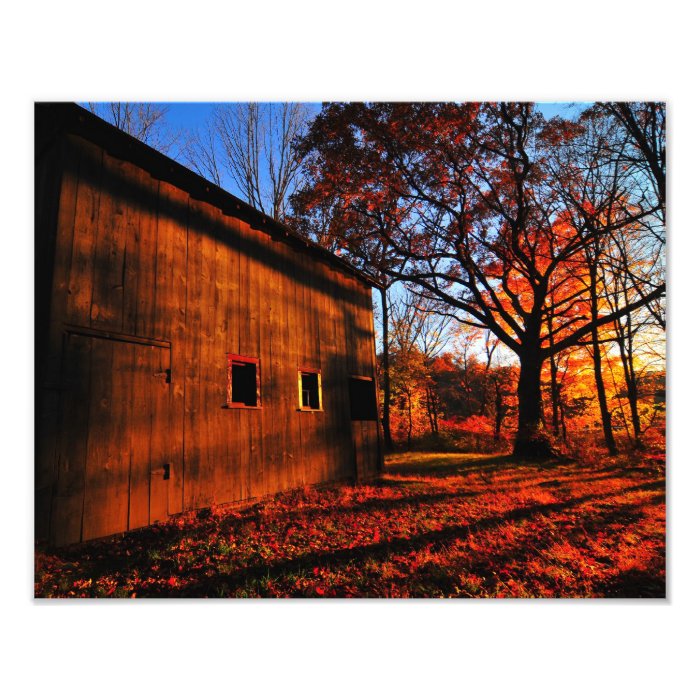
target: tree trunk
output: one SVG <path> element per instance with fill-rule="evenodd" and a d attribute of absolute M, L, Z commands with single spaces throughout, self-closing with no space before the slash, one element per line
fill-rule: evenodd
<path fill-rule="evenodd" d="M 407 442 L 407 447 L 410 448 L 411 446 L 413 425 L 412 414 L 412 398 L 410 392 L 407 392 L 408 419 Z"/>
<path fill-rule="evenodd" d="M 439 431 L 437 398 L 437 395 L 431 387 L 426 387 L 426 409 L 429 420 L 430 427 L 433 434 L 437 435 Z"/>
<path fill-rule="evenodd" d="M 518 384 L 518 426 L 513 455 L 520 459 L 545 459 L 553 457 L 555 453 L 549 440 L 543 430 L 542 417 L 542 406 L 541 375 L 543 360 L 537 349 L 523 349 L 520 358 L 520 372 Z"/>
<path fill-rule="evenodd" d="M 598 328 L 594 326 L 591 333 L 592 353 L 594 368 L 594 375 L 605 442 L 610 455 L 617 455 L 617 449 L 612 429 L 611 414 L 608 408 L 604 381 L 602 371 L 602 362 Z M 588 264 L 589 268 L 591 296 L 590 300 L 591 308 L 591 320 L 595 323 L 598 319 L 598 303 L 599 299 L 598 288 L 598 263 L 600 252 L 597 246 L 589 254 Z"/>
<path fill-rule="evenodd" d="M 494 382 L 495 397 L 494 402 L 495 423 L 494 430 L 494 440 L 496 441 L 500 440 L 501 434 L 501 429 L 504 416 L 504 410 L 503 399 L 500 386 L 497 382 Z"/>
<path fill-rule="evenodd" d="M 608 409 L 606 392 L 602 372 L 602 363 L 600 345 L 598 341 L 598 331 L 595 327 L 592 333 L 592 346 L 594 366 L 594 373 L 605 442 L 609 453 L 613 456 L 617 454 L 617 449 L 612 428 L 611 414 Z"/>
<path fill-rule="evenodd" d="M 382 423 L 385 447 L 385 452 L 391 452 L 394 448 L 391 432 L 390 419 L 390 410 L 391 388 L 389 369 L 389 341 L 387 291 L 386 287 L 380 287 L 380 293 L 382 312 L 382 339 L 383 361 L 383 402 Z"/>
<path fill-rule="evenodd" d="M 642 447 L 641 437 L 641 424 L 638 407 L 638 395 L 637 378 L 634 366 L 633 357 L 633 333 L 631 323 L 631 317 L 628 316 L 626 323 L 620 322 L 616 323 L 617 329 L 617 339 L 627 390 L 627 394 L 630 410 L 634 436 L 634 440 L 633 445 L 636 450 Z"/>
<path fill-rule="evenodd" d="M 559 405 L 560 415 L 560 421 L 562 437 L 563 441 L 568 444 L 565 416 L 563 401 L 560 401 Z"/>
<path fill-rule="evenodd" d="M 558 369 L 554 353 L 549 357 L 550 381 L 551 400 L 552 422 L 552 433 L 556 438 L 559 434 L 559 407 L 558 394 L 557 373 Z M 550 345 L 554 344 L 553 326 L 551 316 L 547 319 L 548 332 Z"/>
<path fill-rule="evenodd" d="M 642 446 L 642 439 L 641 424 L 638 406 L 638 394 L 636 377 L 633 376 L 628 387 L 628 398 L 630 405 L 631 417 L 634 435 L 634 448 L 639 450 Z"/>

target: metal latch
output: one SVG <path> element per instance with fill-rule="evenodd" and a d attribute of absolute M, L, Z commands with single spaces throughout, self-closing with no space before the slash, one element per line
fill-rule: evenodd
<path fill-rule="evenodd" d="M 162 468 L 151 469 L 151 477 L 157 477 L 162 475 L 163 480 L 170 480 L 171 465 L 169 463 L 165 463 Z"/>
<path fill-rule="evenodd" d="M 165 383 L 171 383 L 171 369 L 168 369 L 163 371 L 154 373 L 153 377 L 159 378 L 163 378 L 165 379 Z"/>

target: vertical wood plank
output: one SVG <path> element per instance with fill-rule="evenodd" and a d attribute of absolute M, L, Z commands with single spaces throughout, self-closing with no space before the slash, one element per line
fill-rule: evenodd
<path fill-rule="evenodd" d="M 92 273 L 93 277 L 90 318 L 92 327 L 108 330 L 119 331 L 123 328 L 125 270 L 127 223 L 130 213 L 129 196 L 133 193 L 128 183 L 127 166 L 124 162 L 114 158 L 105 153 L 102 162 L 102 175 L 101 188 L 105 196 L 100 197 L 95 238 L 95 250 Z"/>
<path fill-rule="evenodd" d="M 298 419 L 296 414 L 297 400 L 297 359 L 294 343 L 297 330 L 294 326 L 294 308 L 293 253 L 287 243 L 281 243 L 280 248 L 280 298 L 281 302 L 280 313 L 280 336 L 278 392 L 280 396 L 280 439 L 283 451 L 281 467 L 284 471 L 286 488 L 292 488 L 298 486 Z"/>
<path fill-rule="evenodd" d="M 331 417 L 333 413 L 333 402 L 338 392 L 334 385 L 329 360 L 330 356 L 329 325 L 328 280 L 328 270 L 326 265 L 322 263 L 315 263 L 315 275 L 313 312 L 316 318 L 317 332 L 317 345 L 316 352 L 322 373 L 323 395 L 323 413 L 317 416 L 321 419 L 318 426 L 317 452 L 320 465 L 319 476 L 322 481 L 329 481 L 334 478 L 333 459 L 333 450 L 332 446 L 334 439 L 331 429 Z"/>
<path fill-rule="evenodd" d="M 63 379 L 64 389 L 62 398 L 57 450 L 58 471 L 53 502 L 50 540 L 56 547 L 80 541 L 81 537 L 87 449 L 91 390 L 90 375 L 92 342 L 90 338 L 69 334 L 65 338 L 65 350 L 63 366 Z"/>
<path fill-rule="evenodd" d="M 62 332 L 61 325 L 65 312 L 71 258 L 79 168 L 79 153 L 64 138 L 37 162 L 35 172 L 35 325 L 36 331 L 35 344 L 37 355 L 37 381 L 40 386 L 56 386 L 59 379 L 62 347 Z"/>
<path fill-rule="evenodd" d="M 159 522 L 167 519 L 169 513 L 168 492 L 169 482 L 166 471 L 172 468 L 171 450 L 172 440 L 168 433 L 170 402 L 170 385 L 163 376 L 169 367 L 169 353 L 167 349 L 151 346 L 147 346 L 149 374 L 147 378 L 151 404 L 151 428 L 150 435 L 151 451 L 149 475 L 149 523 Z"/>
<path fill-rule="evenodd" d="M 345 387 L 342 405 L 342 422 L 344 429 L 345 443 L 347 447 L 346 467 L 349 477 L 356 478 L 357 474 L 356 452 L 353 434 L 354 426 L 350 416 L 349 393 L 349 387 L 348 383 L 349 375 L 356 371 L 352 365 L 353 361 L 353 339 L 348 337 L 349 324 L 348 319 L 349 312 L 347 307 L 346 290 L 346 274 L 337 271 L 336 275 L 340 299 L 342 300 L 338 321 L 338 333 L 343 342 L 342 357 L 342 381 Z"/>
<path fill-rule="evenodd" d="M 201 388 L 200 383 L 200 355 L 202 304 L 202 248 L 201 235 L 191 219 L 191 224 L 188 228 L 187 285 L 187 332 L 185 352 L 185 390 L 184 399 L 185 411 L 184 434 L 185 451 L 184 478 L 184 509 L 192 509 L 198 507 L 199 490 L 198 485 L 201 452 L 199 429 L 200 417 L 199 412 Z"/>
<path fill-rule="evenodd" d="M 91 392 L 89 432 L 86 465 L 85 495 L 83 521 L 83 540 L 91 539 L 127 530 L 128 526 L 130 447 L 128 432 L 130 403 L 130 384 L 133 375 L 129 372 L 129 344 L 93 338 L 91 358 Z"/>
<path fill-rule="evenodd" d="M 195 235 L 199 236 L 201 249 L 200 298 L 201 314 L 199 328 L 200 361 L 199 366 L 199 400 L 197 430 L 200 457 L 197 481 L 197 507 L 210 506 L 215 500 L 215 464 L 217 457 L 216 445 L 217 437 L 214 433 L 214 413 L 221 410 L 221 398 L 216 368 L 222 366 L 222 360 L 216 357 L 214 342 L 216 317 L 215 302 L 216 293 L 215 284 L 216 265 L 215 224 L 212 220 L 209 206 L 198 201 L 191 200 L 190 207 Z"/>
<path fill-rule="evenodd" d="M 234 452 L 230 448 L 231 441 L 227 430 L 230 424 L 230 411 L 222 408 L 226 400 L 227 364 L 226 360 L 229 344 L 229 327 L 231 323 L 229 303 L 229 294 L 230 286 L 229 275 L 231 267 L 230 260 L 234 257 L 228 228 L 222 215 L 216 211 L 217 224 L 215 247 L 215 336 L 213 364 L 213 393 L 216 398 L 213 407 L 213 421 L 216 450 L 214 466 L 215 484 L 214 496 L 217 503 L 227 503 L 235 500 L 234 485 L 235 476 L 231 464 Z"/>
<path fill-rule="evenodd" d="M 41 542 L 50 538 L 52 493 L 57 477 L 57 443 L 59 435 L 61 368 L 63 345 L 62 325 L 66 307 L 79 172 L 79 151 L 64 138 L 37 162 L 36 170 L 35 215 L 35 310 L 35 377 L 36 403 L 35 426 L 36 434 L 35 483 L 35 537 Z"/>
<path fill-rule="evenodd" d="M 348 438 L 350 434 L 349 425 L 344 421 L 345 387 L 346 382 L 345 361 L 345 339 L 342 331 L 342 306 L 338 281 L 339 276 L 337 270 L 331 270 L 330 275 L 331 317 L 331 330 L 333 337 L 333 349 L 331 362 L 333 369 L 333 383 L 335 387 L 334 420 L 335 443 L 337 450 L 336 456 L 337 462 L 337 473 L 340 478 L 349 477 L 348 465 L 351 461 L 351 452 L 352 446 Z"/>
<path fill-rule="evenodd" d="M 159 183 L 147 173 L 139 170 L 138 181 L 139 191 L 138 202 L 140 206 L 133 220 L 138 228 L 129 232 L 131 247 L 127 249 L 127 273 L 128 285 L 126 291 L 130 295 L 125 313 L 127 327 L 133 323 L 133 333 L 142 337 L 158 337 L 155 325 L 157 234 L 159 222 Z M 134 255 L 138 256 L 132 263 L 129 259 Z"/>
<path fill-rule="evenodd" d="M 77 193 L 69 283 L 68 288 L 68 304 L 65 317 L 66 322 L 84 326 L 90 326 L 90 311 L 92 302 L 95 244 L 98 221 L 101 191 L 102 159 L 102 150 L 93 145 L 81 140 L 80 145 L 81 150 L 80 181 Z"/>
<path fill-rule="evenodd" d="M 323 301 L 323 308 L 322 312 L 324 320 L 322 326 L 321 353 L 324 365 L 324 383 L 328 388 L 328 395 L 325 403 L 326 409 L 325 421 L 326 435 L 326 459 L 327 463 L 326 480 L 342 478 L 342 471 L 339 457 L 340 439 L 340 428 L 338 418 L 342 387 L 338 374 L 336 341 L 335 336 L 335 301 L 333 297 L 333 270 L 329 267 L 324 270 Z"/>
<path fill-rule="evenodd" d="M 153 183 L 148 197 L 157 197 L 157 218 L 151 216 L 142 221 L 142 234 L 147 235 L 149 240 L 160 241 L 161 262 L 157 288 L 159 315 L 158 325 L 152 322 L 150 335 L 171 340 L 171 355 L 170 359 L 171 379 L 170 387 L 172 406 L 170 413 L 171 457 L 171 475 L 168 485 L 168 501 L 171 514 L 181 512 L 184 508 L 184 437 L 186 421 L 185 405 L 186 365 L 189 348 L 188 314 L 188 197 L 185 193 L 165 182 Z M 142 274 L 147 288 L 156 287 L 156 268 L 152 264 L 146 276 Z M 150 306 L 144 307 L 144 312 L 155 313 L 155 303 L 152 299 Z"/>
<path fill-rule="evenodd" d="M 144 256 L 141 247 L 141 220 L 143 216 L 145 200 L 144 191 L 146 184 L 146 173 L 139 168 L 130 165 L 125 171 L 132 182 L 132 197 L 128 205 L 124 236 L 123 291 L 123 315 L 122 328 L 124 333 L 136 335 L 137 331 L 139 304 L 139 274 L 143 255 L 147 260 L 149 256 Z"/>
<path fill-rule="evenodd" d="M 273 493 L 285 488 L 280 469 L 280 446 L 277 439 L 277 430 L 280 400 L 275 384 L 280 364 L 279 329 L 279 288 L 277 282 L 278 273 L 275 269 L 276 264 L 271 264 L 266 260 L 261 260 L 259 284 L 260 315 L 259 344 L 260 348 L 262 391 L 266 398 L 261 414 L 261 473 L 258 482 L 258 487 L 262 493 Z M 264 234 L 256 232 L 257 244 L 261 250 L 266 247 L 270 250 L 272 259 L 276 259 L 277 243 Z"/>
<path fill-rule="evenodd" d="M 290 408 L 283 389 L 285 383 L 293 383 L 293 376 L 287 369 L 289 363 L 284 338 L 286 319 L 285 288 L 283 279 L 284 253 L 285 243 L 276 240 L 273 247 L 276 263 L 270 267 L 270 339 L 269 348 L 271 375 L 269 389 L 274 411 L 271 415 L 269 434 L 265 439 L 271 452 L 269 459 L 269 471 L 272 476 L 268 489 L 285 490 L 292 488 L 293 484 L 285 468 L 287 443 L 287 418 Z"/>
<path fill-rule="evenodd" d="M 132 413 L 130 432 L 131 454 L 131 465 L 129 489 L 129 530 L 149 525 L 149 500 L 151 453 L 151 429 L 153 406 L 150 394 L 151 380 L 148 376 L 150 369 L 150 357 L 151 351 L 148 346 L 135 344 L 131 349 L 133 357 L 132 371 L 134 378 L 131 397 Z"/>

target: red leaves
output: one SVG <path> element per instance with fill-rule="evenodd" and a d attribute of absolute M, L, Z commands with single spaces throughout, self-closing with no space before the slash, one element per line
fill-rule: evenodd
<path fill-rule="evenodd" d="M 501 459 L 489 464 L 487 456 L 411 454 L 387 458 L 388 475 L 378 485 L 297 491 L 243 510 L 222 508 L 202 519 L 181 518 L 162 525 L 68 550 L 60 555 L 36 554 L 36 593 L 40 597 L 161 596 L 332 597 L 445 597 L 559 597 L 663 594 L 665 531 L 663 484 L 658 467 L 633 470 L 624 467 L 567 465 L 542 471 L 535 466 L 510 465 Z"/>

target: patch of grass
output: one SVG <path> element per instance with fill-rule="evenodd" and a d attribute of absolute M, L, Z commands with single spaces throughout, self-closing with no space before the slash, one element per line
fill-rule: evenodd
<path fill-rule="evenodd" d="M 507 460 L 507 455 L 486 455 L 475 453 L 446 453 L 404 452 L 388 454 L 385 458 L 385 466 L 388 471 L 408 471 L 429 472 L 436 469 L 451 468 L 466 468 L 478 466 L 484 464 L 492 464 Z"/>

